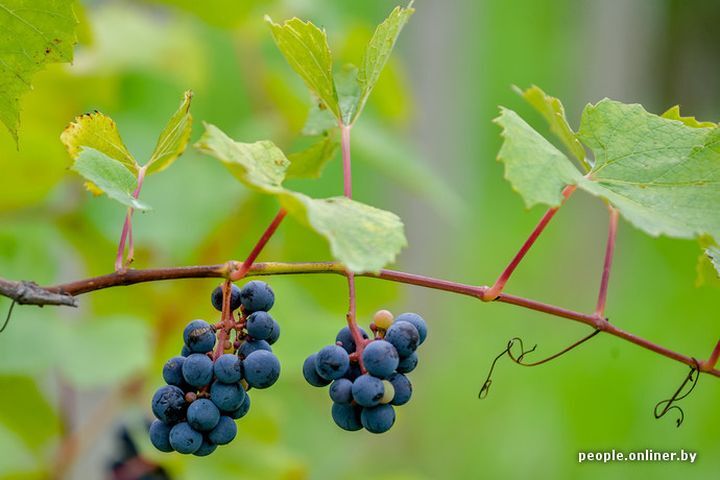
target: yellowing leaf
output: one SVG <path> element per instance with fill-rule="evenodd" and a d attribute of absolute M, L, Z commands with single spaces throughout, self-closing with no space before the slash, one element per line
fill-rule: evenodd
<path fill-rule="evenodd" d="M 0 0 L 0 78 L 0 121 L 6 125 L 17 144 L 20 119 L 20 98 L 31 89 L 31 80 L 34 74 L 41 70 L 49 63 L 63 63 L 72 61 L 73 47 L 76 42 L 75 32 L 77 21 L 72 9 L 73 0 Z"/>
<path fill-rule="evenodd" d="M 559 99 L 548 95 L 537 86 L 533 86 L 523 91 L 516 87 L 516 91 L 532 106 L 543 116 L 548 123 L 552 132 L 556 135 L 568 150 L 571 153 L 589 170 L 590 168 L 585 159 L 585 150 L 578 139 L 576 134 L 569 125 L 566 118 L 564 108 Z"/>
<path fill-rule="evenodd" d="M 148 174 L 159 172 L 170 166 L 185 150 L 192 131 L 192 117 L 190 113 L 190 107 L 193 94 L 191 91 L 187 91 L 179 108 L 173 115 L 159 137 L 157 144 L 151 157 L 146 165 Z"/>
<path fill-rule="evenodd" d="M 205 133 L 195 145 L 197 149 L 222 161 L 230 170 L 236 178 L 252 189 L 264 193 L 275 194 L 283 192 L 282 183 L 285 177 L 285 173 L 290 163 L 281 150 L 269 141 L 261 141 L 253 143 L 246 143 L 236 142 L 215 126 L 210 124 L 205 124 Z"/>
<path fill-rule="evenodd" d="M 71 168 L 111 198 L 127 206 L 142 210 L 149 210 L 150 207 L 134 198 L 133 193 L 137 187 L 137 180 L 124 165 L 101 152 L 88 147 L 81 150 Z"/>
<path fill-rule="evenodd" d="M 71 157 L 76 160 L 85 146 L 98 151 L 122 164 L 133 174 L 137 174 L 139 166 L 122 141 L 116 123 L 109 117 L 99 112 L 95 112 L 79 116 L 71 123 L 66 128 L 61 135 L 61 139 Z"/>
<path fill-rule="evenodd" d="M 267 15 L 265 19 L 270 27 L 274 39 L 278 47 L 292 68 L 301 77 L 312 92 L 319 97 L 330 111 L 340 120 L 341 116 L 335 84 L 333 78 L 333 69 L 332 56 L 327 41 L 326 33 L 311 23 L 295 18 L 288 20 L 281 25 L 273 22 Z"/>

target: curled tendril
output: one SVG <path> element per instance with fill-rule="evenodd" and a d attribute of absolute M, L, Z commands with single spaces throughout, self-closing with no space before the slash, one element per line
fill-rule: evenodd
<path fill-rule="evenodd" d="M 3 324 L 1 328 L 0 326 L 0 333 L 2 333 L 6 328 L 9 323 L 16 301 L 14 298 L 9 308 L 5 322 Z"/>
<path fill-rule="evenodd" d="M 694 365 L 690 367 L 690 371 L 673 395 L 668 399 L 659 402 L 655 405 L 654 412 L 655 419 L 659 419 L 672 410 L 677 410 L 679 416 L 676 421 L 676 426 L 679 427 L 683 422 L 685 417 L 683 409 L 677 405 L 675 403 L 689 396 L 696 386 L 699 379 L 699 375 L 700 365 L 697 359 L 693 358 Z M 684 393 L 682 393 L 689 382 L 691 387 Z"/>
<path fill-rule="evenodd" d="M 492 384 L 492 375 L 497 362 L 500 358 L 506 355 L 515 363 L 522 366 L 531 367 L 541 365 L 557 358 L 570 351 L 598 334 L 601 330 L 596 330 L 589 334 L 560 351 L 539 361 L 527 363 L 522 361 L 526 355 L 536 350 L 537 344 L 531 348 L 526 350 L 522 338 L 516 337 L 509 340 L 505 349 L 499 354 L 495 358 L 492 363 L 486 379 L 482 386 L 478 395 L 479 400 L 487 397 L 490 388 Z M 521 353 L 517 356 L 513 354 L 512 349 L 518 343 Z"/>

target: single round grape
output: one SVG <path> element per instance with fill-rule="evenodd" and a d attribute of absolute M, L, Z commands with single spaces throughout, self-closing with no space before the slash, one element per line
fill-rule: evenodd
<path fill-rule="evenodd" d="M 160 420 L 171 425 L 176 423 L 184 418 L 187 405 L 184 398 L 185 394 L 181 389 L 175 386 L 167 385 L 157 390 L 152 399 L 152 413 Z"/>
<path fill-rule="evenodd" d="M 349 358 L 348 354 L 342 347 L 335 345 L 330 345 L 322 348 L 318 353 L 315 361 L 317 373 L 323 378 L 327 380 L 334 380 L 342 377 L 347 372 L 349 365 Z"/>
<path fill-rule="evenodd" d="M 164 366 L 162 372 L 163 378 L 167 384 L 177 386 L 181 388 L 185 386 L 185 382 L 182 373 L 182 366 L 186 358 L 182 356 L 171 357 Z"/>
<path fill-rule="evenodd" d="M 269 343 L 265 340 L 245 340 L 238 350 L 238 355 L 244 359 L 252 353 L 259 350 L 263 350 L 267 351 L 272 352 L 272 349 Z"/>
<path fill-rule="evenodd" d="M 418 363 L 418 357 L 417 352 L 413 352 L 412 354 L 406 357 L 401 359 L 396 370 L 397 372 L 402 373 L 408 373 L 414 370 Z"/>
<path fill-rule="evenodd" d="M 392 375 L 389 379 L 394 388 L 395 394 L 391 404 L 398 406 L 402 405 L 408 402 L 412 395 L 412 385 L 409 379 L 401 373 L 397 373 Z"/>
<path fill-rule="evenodd" d="M 188 384 L 198 388 L 202 388 L 211 382 L 213 375 L 213 362 L 207 355 L 199 353 L 194 353 L 187 357 L 183 363 L 182 368 L 183 377 Z"/>
<path fill-rule="evenodd" d="M 246 393 L 239 383 L 234 383 L 228 384 L 216 381 L 211 385 L 210 392 L 210 397 L 213 403 L 223 412 L 231 412 L 240 408 L 245 399 Z"/>
<path fill-rule="evenodd" d="M 216 427 L 207 434 L 208 439 L 213 443 L 219 445 L 224 445 L 230 443 L 235 437 L 237 433 L 237 426 L 234 420 L 228 416 L 222 416 Z"/>
<path fill-rule="evenodd" d="M 390 311 L 382 309 L 376 312 L 373 317 L 373 320 L 376 326 L 381 329 L 386 330 L 392 325 L 394 317 Z"/>
<path fill-rule="evenodd" d="M 261 281 L 253 280 L 244 285 L 240 294 L 242 305 L 246 314 L 258 311 L 269 311 L 274 304 L 275 298 L 274 292 L 267 283 Z"/>
<path fill-rule="evenodd" d="M 218 380 L 224 383 L 234 383 L 239 382 L 242 378 L 242 363 L 238 356 L 233 354 L 223 354 L 215 361 L 213 369 L 215 375 Z"/>
<path fill-rule="evenodd" d="M 411 355 L 417 348 L 419 344 L 419 334 L 417 328 L 409 322 L 405 321 L 397 321 L 387 330 L 384 339 L 393 345 L 401 358 Z"/>
<path fill-rule="evenodd" d="M 362 429 L 362 424 L 360 418 L 361 412 L 361 408 L 355 405 L 334 403 L 332 404 L 331 414 L 334 421 L 341 429 L 349 431 L 356 431 Z"/>
<path fill-rule="evenodd" d="M 222 311 L 223 303 L 223 295 L 222 286 L 217 286 L 213 291 L 211 295 L 211 302 L 214 308 L 219 311 Z M 231 288 L 231 292 L 230 309 L 233 311 L 239 308 L 241 304 L 240 299 L 240 289 L 236 284 L 232 284 Z"/>
<path fill-rule="evenodd" d="M 353 398 L 358 405 L 365 407 L 372 407 L 378 405 L 384 394 L 384 386 L 382 380 L 368 374 L 364 374 L 359 377 L 353 382 L 352 389 Z"/>
<path fill-rule="evenodd" d="M 202 397 L 190 404 L 187 410 L 187 421 L 193 429 L 202 432 L 212 430 L 217 424 L 220 418 L 220 413 L 216 405 L 211 401 Z"/>
<path fill-rule="evenodd" d="M 151 443 L 161 452 L 172 452 L 173 448 L 170 443 L 169 437 L 171 426 L 159 420 L 154 420 L 151 424 L 149 430 L 149 435 Z"/>
<path fill-rule="evenodd" d="M 387 380 L 383 380 L 384 393 L 382 398 L 380 400 L 380 404 L 386 404 L 391 403 L 395 395 L 395 392 L 393 384 Z"/>
<path fill-rule="evenodd" d="M 404 313 L 395 318 L 395 322 L 404 321 L 409 322 L 415 326 L 419 334 L 419 341 L 418 345 L 422 344 L 425 340 L 427 336 L 428 330 L 427 325 L 424 319 L 419 315 L 415 313 Z"/>
<path fill-rule="evenodd" d="M 369 343 L 364 349 L 362 355 L 363 364 L 368 373 L 380 378 L 387 378 L 394 372 L 398 365 L 399 361 L 398 352 L 392 344 L 384 340 L 376 340 Z"/>
<path fill-rule="evenodd" d="M 341 329 L 338 333 L 336 337 L 336 342 L 340 342 L 345 350 L 349 354 L 354 352 L 356 348 L 354 340 L 350 328 L 347 326 Z M 364 339 L 369 339 L 368 334 L 362 328 L 358 327 Z"/>
<path fill-rule="evenodd" d="M 271 345 L 272 345 L 277 342 L 280 336 L 280 327 L 279 323 L 275 320 L 273 318 L 273 327 L 271 335 L 266 339 L 267 342 Z"/>
<path fill-rule="evenodd" d="M 388 404 L 385 404 L 374 407 L 368 408 L 363 408 L 361 414 L 361 422 L 363 427 L 370 432 L 378 434 L 388 431 L 393 425 L 395 421 L 395 412 L 393 407 Z"/>
<path fill-rule="evenodd" d="M 252 387 L 260 389 L 268 388 L 276 382 L 280 375 L 281 366 L 279 360 L 273 353 L 261 350 L 252 353 L 243 360 L 243 369 L 245 374 L 245 378 L 248 384 Z"/>
<path fill-rule="evenodd" d="M 207 456 L 211 454 L 217 449 L 217 445 L 211 442 L 206 439 L 204 439 L 199 449 L 192 454 L 199 457 Z"/>
<path fill-rule="evenodd" d="M 333 382 L 329 389 L 329 395 L 333 402 L 343 404 L 347 404 L 351 403 L 353 399 L 352 394 L 352 382 L 345 378 L 340 378 Z"/>
<path fill-rule="evenodd" d="M 242 405 L 236 410 L 228 413 L 227 415 L 233 419 L 239 419 L 243 417 L 247 414 L 249 410 L 251 405 L 251 401 L 250 396 L 246 394 L 245 399 Z"/>
<path fill-rule="evenodd" d="M 176 425 L 170 430 L 169 439 L 171 445 L 175 451 L 184 454 L 191 454 L 197 451 L 201 446 L 203 442 L 203 437 L 201 433 L 195 430 L 186 422 L 181 422 Z"/>
<path fill-rule="evenodd" d="M 319 375 L 316 369 L 316 363 L 317 353 L 313 353 L 305 359 L 303 366 L 303 375 L 306 381 L 311 385 L 317 387 L 323 387 L 328 385 L 331 381 L 323 378 Z"/>
<path fill-rule="evenodd" d="M 183 334 L 183 338 L 190 351 L 196 353 L 206 353 L 212 350 L 215 344 L 215 330 L 211 325 L 203 320 L 194 320 L 185 327 Z"/>
<path fill-rule="evenodd" d="M 272 337 L 274 327 L 276 323 L 270 314 L 264 311 L 256 311 L 248 316 L 246 326 L 248 334 L 255 340 L 266 340 Z"/>

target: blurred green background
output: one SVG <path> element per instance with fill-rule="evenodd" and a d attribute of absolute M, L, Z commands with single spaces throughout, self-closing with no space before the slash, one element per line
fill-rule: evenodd
<path fill-rule="evenodd" d="M 686 422 L 676 429 L 673 413 L 658 421 L 652 415 L 655 403 L 672 395 L 688 368 L 606 335 L 549 364 L 529 370 L 501 361 L 488 399 L 476 399 L 492 359 L 513 335 L 539 345 L 536 356 L 552 353 L 588 332 L 584 326 L 505 305 L 486 305 L 461 296 L 359 279 L 359 314 L 364 325 L 378 308 L 422 313 L 432 332 L 420 354 L 412 401 L 399 409 L 395 428 L 381 436 L 340 431 L 332 422 L 327 392 L 306 386 L 300 371 L 304 357 L 331 342 L 344 321 L 347 294 L 341 276 L 271 278 L 278 300 L 273 313 L 284 329 L 276 349 L 284 372 L 273 389 L 253 392 L 251 413 L 240 422 L 238 439 L 205 459 L 155 453 L 140 433 L 165 360 L 181 349 L 181 329 L 191 318 L 214 318 L 208 296 L 217 281 L 191 280 L 112 289 L 81 297 L 80 309 L 19 307 L 0 341 L 0 478 L 111 478 L 107 467 L 119 456 L 117 429 L 124 425 L 135 435 L 149 458 L 164 465 L 176 479 L 358 479 L 397 480 L 489 478 L 714 478 L 720 470 L 720 382 L 706 375 L 685 402 Z M 528 212 L 503 178 L 502 166 L 494 160 L 501 141 L 492 120 L 499 104 L 518 110 L 545 133 L 547 128 L 509 87 L 536 84 L 564 101 L 571 123 L 576 126 L 585 103 L 606 97 L 639 103 L 658 113 L 675 104 L 704 120 L 720 120 L 720 68 L 716 38 L 720 4 L 714 1 L 588 0 L 497 0 L 445 2 L 416 1 L 416 10 L 353 135 L 355 195 L 361 201 L 396 212 L 404 219 L 410 244 L 397 261 L 396 268 L 479 285 L 492 282 L 543 213 L 541 207 Z M 86 1 L 78 8 L 82 37 L 73 66 L 54 65 L 36 77 L 35 90 L 24 98 L 20 152 L 4 129 L 0 133 L 0 276 L 51 284 L 111 271 L 124 211 L 105 197 L 91 198 L 73 172 L 58 135 L 75 115 L 98 109 L 114 118 L 133 154 L 145 158 L 185 89 L 194 89 L 195 140 L 202 120 L 212 122 L 241 141 L 269 138 L 293 152 L 311 101 L 305 87 L 280 56 L 261 17 L 268 12 L 276 21 L 298 15 L 326 28 L 336 61 L 358 61 L 373 29 L 396 4 L 386 1 L 343 2 L 326 0 L 230 1 L 159 0 L 155 1 Z M 170 170 L 148 180 L 142 196 L 155 210 L 134 218 L 139 267 L 211 263 L 243 258 L 276 210 L 275 200 L 248 193 L 216 162 L 189 150 Z M 649 238 L 622 221 L 607 311 L 611 320 L 626 329 L 688 355 L 706 358 L 718 338 L 718 290 L 695 286 L 697 246 L 694 242 Z M 606 234 L 606 210 L 598 200 L 579 192 L 561 211 L 508 285 L 508 291 L 587 312 L 594 306 Z M 262 255 L 261 260 L 327 260 L 330 252 L 321 239 L 289 219 Z M 698 452 L 697 464 L 663 463 L 577 464 L 578 451 L 687 450 Z M 341 194 L 341 165 L 336 158 L 319 181 L 299 181 L 292 187 L 317 196 Z"/>

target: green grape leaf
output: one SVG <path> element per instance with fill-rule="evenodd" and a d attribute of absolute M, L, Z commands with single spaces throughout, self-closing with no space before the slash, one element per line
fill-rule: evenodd
<path fill-rule="evenodd" d="M 393 262 L 401 249 L 407 245 L 402 221 L 395 214 L 343 197 L 336 197 L 325 199 L 314 199 L 297 192 L 289 192 L 281 197 L 281 202 L 287 210 L 328 240 L 333 256 L 353 272 L 377 272 L 387 264 Z"/>
<path fill-rule="evenodd" d="M 59 433 L 59 421 L 56 413 L 33 379 L 25 376 L 17 376 L 1 375 L 0 380 L 0 389 L 3 393 L 0 397 L 0 423 L 21 438 L 27 447 L 36 453 L 40 454 L 43 444 Z"/>
<path fill-rule="evenodd" d="M 586 151 L 578 139 L 576 134 L 569 125 L 566 117 L 564 108 L 560 100 L 547 94 L 537 86 L 532 86 L 524 91 L 514 86 L 517 93 L 521 95 L 525 100 L 543 116 L 548 123 L 553 134 L 555 134 L 558 138 L 573 156 L 585 164 Z"/>
<path fill-rule="evenodd" d="M 504 141 L 497 158 L 505 164 L 505 177 L 522 197 L 528 208 L 540 203 L 558 207 L 563 201 L 562 189 L 569 184 L 576 184 L 582 176 L 565 155 L 530 126 L 516 112 L 501 107 L 501 114 L 493 121 L 501 127 Z"/>
<path fill-rule="evenodd" d="M 720 276 L 720 248 L 716 246 L 710 247 L 705 250 L 706 255 L 715 269 L 718 276 Z"/>
<path fill-rule="evenodd" d="M 18 132 L 20 121 L 20 98 L 30 90 L 32 77 L 49 63 L 67 63 L 72 61 L 74 45 L 76 41 L 75 29 L 78 23 L 72 8 L 74 0 L 35 0 L 31 2 L 20 0 L 0 0 L 0 75 L 0 120 L 7 127 L 16 143 L 18 142 Z"/>
<path fill-rule="evenodd" d="M 680 111 L 680 107 L 677 105 L 672 107 L 666 111 L 660 116 L 663 118 L 681 121 L 686 125 L 690 127 L 697 128 L 711 128 L 717 126 L 715 123 L 706 121 L 699 121 L 694 117 L 691 116 L 687 117 L 681 116 Z"/>
<path fill-rule="evenodd" d="M 82 149 L 73 164 L 72 169 L 78 173 L 111 198 L 125 205 L 136 209 L 145 211 L 151 208 L 132 196 L 137 187 L 137 180 L 127 168 L 118 161 L 95 149 L 87 147 Z"/>
<path fill-rule="evenodd" d="M 290 163 L 281 150 L 269 141 L 261 141 L 253 143 L 246 143 L 236 142 L 215 126 L 205 123 L 205 133 L 195 145 L 198 150 L 219 160 L 227 166 L 235 177 L 251 189 L 270 194 L 278 194 L 284 191 L 282 184 L 287 169 Z"/>
<path fill-rule="evenodd" d="M 371 92 L 375 85 L 392 52 L 401 31 L 415 10 L 412 8 L 413 0 L 405 7 L 396 7 L 390 14 L 376 29 L 366 49 L 364 57 L 359 69 L 358 78 L 361 92 L 358 101 L 357 107 L 350 122 L 354 121 L 363 109 Z"/>
<path fill-rule="evenodd" d="M 335 79 L 343 125 L 350 125 L 358 113 L 360 98 L 362 94 L 361 87 L 358 81 L 358 68 L 351 64 L 346 64 L 336 76 Z"/>
<path fill-rule="evenodd" d="M 304 22 L 297 18 L 285 21 L 283 25 L 274 23 L 270 17 L 266 15 L 265 19 L 270 27 L 274 39 L 278 47 L 292 68 L 304 81 L 308 87 L 339 120 L 341 116 L 337 94 L 333 77 L 333 69 L 332 56 L 327 41 L 326 33 L 310 22 Z"/>
<path fill-rule="evenodd" d="M 698 287 L 707 285 L 720 288 L 720 248 L 713 239 L 707 236 L 703 236 L 698 239 L 702 253 L 698 257 L 696 268 L 696 280 L 695 285 Z"/>
<path fill-rule="evenodd" d="M 339 144 L 335 136 L 331 134 L 322 138 L 305 149 L 299 152 L 290 154 L 288 158 L 290 165 L 287 170 L 286 178 L 319 178 L 324 168 L 335 156 L 338 150 Z"/>
<path fill-rule="evenodd" d="M 628 105 L 606 99 L 594 105 L 588 105 L 583 112 L 579 137 L 595 154 L 595 163 L 591 173 L 579 183 L 580 187 L 611 202 L 629 222 L 653 236 L 662 234 L 680 238 L 691 238 L 707 235 L 716 239 L 720 238 L 720 217 L 717 213 L 720 203 L 720 128 L 693 128 L 681 121 L 673 120 L 648 113 L 642 106 L 635 104 Z"/>
<path fill-rule="evenodd" d="M 109 117 L 99 112 L 95 112 L 76 117 L 74 121 L 68 125 L 61 135 L 61 140 L 72 158 L 77 159 L 84 147 L 88 147 L 98 151 L 122 164 L 133 174 L 137 174 L 140 167 L 128 150 L 121 138 L 115 122 Z"/>
<path fill-rule="evenodd" d="M 302 135 L 310 136 L 321 135 L 328 131 L 338 127 L 338 122 L 328 110 L 319 101 L 315 101 L 309 109 L 305 123 L 301 132 Z"/>
<path fill-rule="evenodd" d="M 185 150 L 192 131 L 192 117 L 190 113 L 190 107 L 193 94 L 191 91 L 187 91 L 179 108 L 173 115 L 160 135 L 156 146 L 150 159 L 146 165 L 148 174 L 156 173 L 161 171 L 170 166 Z"/>

